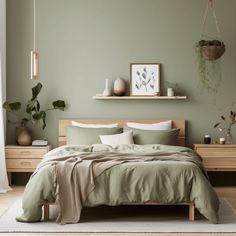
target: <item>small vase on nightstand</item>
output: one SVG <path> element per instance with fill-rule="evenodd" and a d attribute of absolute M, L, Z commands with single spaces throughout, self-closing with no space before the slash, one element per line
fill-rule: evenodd
<path fill-rule="evenodd" d="M 230 129 L 229 128 L 226 134 L 225 139 L 226 144 L 232 144 L 233 142 L 232 134 Z"/>
<path fill-rule="evenodd" d="M 28 146 L 32 144 L 32 139 L 30 131 L 28 128 L 29 127 L 22 126 L 18 126 L 20 127 L 16 127 L 16 141 L 18 145 L 24 146 Z"/>

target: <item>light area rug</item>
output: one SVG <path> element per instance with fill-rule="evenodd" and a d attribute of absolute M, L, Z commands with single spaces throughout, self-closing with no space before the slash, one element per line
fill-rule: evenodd
<path fill-rule="evenodd" d="M 88 208 L 83 211 L 81 218 L 81 222 L 76 224 L 60 225 L 54 222 L 58 211 L 57 206 L 52 206 L 50 217 L 52 219 L 48 222 L 28 223 L 20 223 L 15 221 L 15 217 L 21 214 L 21 199 L 17 199 L 0 217 L 0 233 L 7 232 L 50 232 L 66 232 L 82 232 L 80 233 L 89 232 L 93 233 L 96 232 L 153 232 L 230 232 L 236 232 L 236 212 L 226 199 L 221 199 L 221 204 L 219 212 L 220 218 L 220 224 L 212 224 L 199 214 L 196 214 L 196 221 L 192 222 L 188 221 L 188 215 L 187 206 L 184 210 L 183 206 L 132 206 L 110 207 L 106 207 Z"/>

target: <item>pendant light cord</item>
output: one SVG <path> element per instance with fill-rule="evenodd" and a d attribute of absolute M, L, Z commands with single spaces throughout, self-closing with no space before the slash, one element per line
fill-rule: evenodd
<path fill-rule="evenodd" d="M 33 9 L 34 18 L 33 19 L 33 29 L 34 27 L 33 32 L 33 46 L 35 52 L 36 49 L 36 26 L 35 28 L 36 24 L 36 4 L 35 0 L 34 0 Z"/>

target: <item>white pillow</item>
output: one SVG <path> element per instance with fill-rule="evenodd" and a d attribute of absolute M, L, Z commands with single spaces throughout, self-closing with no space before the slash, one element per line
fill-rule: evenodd
<path fill-rule="evenodd" d="M 168 130 L 172 128 L 172 120 L 170 120 L 166 121 L 157 123 L 150 124 L 138 123 L 131 122 L 127 122 L 127 127 L 139 129 L 144 130 Z"/>
<path fill-rule="evenodd" d="M 117 123 L 111 124 L 85 124 L 74 121 L 72 121 L 72 126 L 75 126 L 83 128 L 114 128 L 118 127 L 118 124 Z"/>
<path fill-rule="evenodd" d="M 102 144 L 106 144 L 109 145 L 114 146 L 122 144 L 134 144 L 133 135 L 132 131 L 128 131 L 120 134 L 110 135 L 99 135 L 99 136 L 101 140 Z"/>

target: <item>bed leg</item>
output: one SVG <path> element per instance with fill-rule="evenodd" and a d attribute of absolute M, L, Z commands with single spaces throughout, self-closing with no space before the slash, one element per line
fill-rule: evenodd
<path fill-rule="evenodd" d="M 194 204 L 190 204 L 189 207 L 189 219 L 190 221 L 194 221 L 195 219 L 195 209 Z"/>
<path fill-rule="evenodd" d="M 44 221 L 48 221 L 49 219 L 49 204 L 47 203 L 46 202 L 43 206 L 43 219 Z"/>

